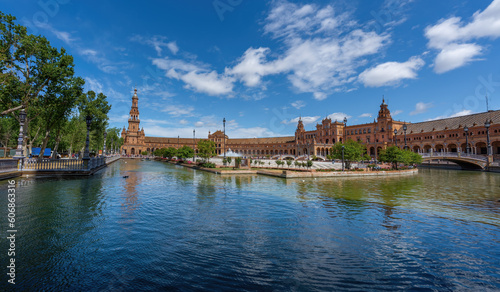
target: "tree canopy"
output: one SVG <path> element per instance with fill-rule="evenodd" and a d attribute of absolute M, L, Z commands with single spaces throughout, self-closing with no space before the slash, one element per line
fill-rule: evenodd
<path fill-rule="evenodd" d="M 64 48 L 54 48 L 45 37 L 30 35 L 25 27 L 16 23 L 16 17 L 0 13 L 0 142 L 5 146 L 15 147 L 19 126 L 19 110 L 24 109 L 27 115 L 25 122 L 25 138 L 23 142 L 24 147 L 30 149 L 34 146 L 60 148 L 70 151 L 83 151 L 86 132 L 85 115 L 90 114 L 93 118 L 91 129 L 91 149 L 95 150 L 102 149 L 104 141 L 103 135 L 107 125 L 109 111 L 111 107 L 108 103 L 105 94 L 92 92 L 83 93 L 84 80 L 74 75 L 74 65 L 73 57 L 67 54 Z"/>
<path fill-rule="evenodd" d="M 216 146 L 215 142 L 208 140 L 200 140 L 197 145 L 199 151 L 198 156 L 199 156 L 204 159 L 209 161 L 210 158 L 216 155 Z"/>
<path fill-rule="evenodd" d="M 351 163 L 360 161 L 364 158 L 366 151 L 366 146 L 360 142 L 355 141 L 351 140 L 346 141 L 348 142 L 342 143 L 336 143 L 331 149 L 331 154 L 327 157 L 330 159 L 342 159 L 342 146 L 344 146 L 344 160 L 346 163 L 346 168 L 350 170 Z"/>
<path fill-rule="evenodd" d="M 392 146 L 385 149 L 381 150 L 378 157 L 379 161 L 384 162 L 391 163 L 393 168 L 398 169 L 398 165 L 402 163 L 403 165 L 420 164 L 422 161 L 422 157 L 417 153 L 415 153 L 410 150 L 403 150 L 396 146 Z"/>
<path fill-rule="evenodd" d="M 188 146 L 184 146 L 178 149 L 176 154 L 177 158 L 184 160 L 188 158 L 190 158 L 194 157 L 194 150 L 192 149 L 193 148 Z"/>

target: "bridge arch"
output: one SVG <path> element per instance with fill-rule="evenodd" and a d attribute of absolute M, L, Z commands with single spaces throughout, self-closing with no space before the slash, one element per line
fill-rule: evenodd
<path fill-rule="evenodd" d="M 476 159 L 467 157 L 451 156 L 424 156 L 422 161 L 440 160 L 449 161 L 455 163 L 465 170 L 484 170 L 486 166 L 486 161 L 484 161 L 480 159 Z"/>

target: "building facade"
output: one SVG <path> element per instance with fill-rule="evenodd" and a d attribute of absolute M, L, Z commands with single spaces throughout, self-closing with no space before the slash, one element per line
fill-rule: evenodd
<path fill-rule="evenodd" d="M 487 139 L 489 130 L 491 150 L 496 159 L 500 159 L 500 110 L 438 120 L 415 123 L 407 123 L 393 119 L 387 104 L 382 100 L 377 118 L 371 123 L 351 125 L 343 121 L 333 121 L 329 118 L 324 119 L 311 130 L 306 130 L 300 118 L 294 136 L 263 138 L 242 138 L 232 139 L 219 130 L 213 133 L 209 132 L 207 139 L 216 143 L 216 155 L 222 155 L 229 149 L 246 157 L 261 157 L 288 156 L 296 158 L 315 156 L 324 160 L 330 153 L 331 147 L 336 143 L 348 140 L 360 141 L 367 146 L 367 153 L 375 159 L 381 150 L 393 145 L 403 148 L 405 147 L 419 153 L 440 152 L 467 152 L 467 141 L 469 145 L 469 153 L 481 155 L 487 155 Z M 184 146 L 193 147 L 197 153 L 196 145 L 200 139 L 175 137 L 165 138 L 145 136 L 144 129 L 140 127 L 137 90 L 134 90 L 128 124 L 128 129 L 123 128 L 121 135 L 124 139 L 124 143 L 121 149 L 123 155 L 136 155 L 145 152 L 151 153 L 157 149 L 172 147 L 179 148 Z M 489 128 L 484 127 L 487 120 L 490 124 Z"/>

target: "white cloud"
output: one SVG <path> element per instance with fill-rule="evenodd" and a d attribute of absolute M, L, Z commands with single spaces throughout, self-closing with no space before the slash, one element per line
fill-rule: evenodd
<path fill-rule="evenodd" d="M 233 92 L 233 87 L 232 78 L 217 74 L 217 72 L 213 71 L 206 73 L 200 73 L 196 71 L 192 71 L 179 77 L 180 79 L 186 83 L 186 88 L 191 89 L 198 92 L 206 93 L 213 96 L 223 95 L 227 95 Z"/>
<path fill-rule="evenodd" d="M 320 117 L 321 116 L 307 116 L 303 117 L 297 117 L 288 121 L 286 120 L 282 121 L 283 124 L 296 124 L 298 123 L 299 119 L 301 119 L 304 125 L 314 124 Z"/>
<path fill-rule="evenodd" d="M 437 73 L 442 73 L 461 67 L 474 60 L 474 57 L 481 53 L 482 47 L 478 45 L 474 44 L 450 44 L 441 50 L 437 56 L 435 60 L 435 66 L 434 71 Z"/>
<path fill-rule="evenodd" d="M 166 112 L 171 115 L 175 117 L 182 116 L 192 116 L 192 112 L 194 111 L 194 107 L 190 106 L 180 105 L 169 105 L 161 109 L 162 112 Z"/>
<path fill-rule="evenodd" d="M 438 56 L 436 57 L 434 69 L 436 73 L 443 73 L 461 67 L 474 60 L 474 58 L 482 53 L 482 47 L 470 41 L 482 38 L 496 38 L 500 37 L 500 0 L 494 0 L 485 10 L 475 12 L 470 22 L 466 23 L 459 17 L 452 17 L 440 20 L 438 24 L 426 27 L 425 32 L 425 36 L 429 39 L 428 47 L 439 50 Z"/>
<path fill-rule="evenodd" d="M 393 112 L 392 111 L 391 115 L 394 116 L 398 115 L 404 112 L 401 110 L 397 110 Z"/>
<path fill-rule="evenodd" d="M 392 85 L 397 85 L 401 80 L 406 79 L 415 79 L 417 75 L 416 71 L 420 69 L 425 63 L 421 58 L 417 57 L 412 57 L 407 61 L 402 63 L 398 62 L 387 62 L 365 70 L 359 76 L 360 81 L 367 87 L 376 87 Z"/>
<path fill-rule="evenodd" d="M 291 104 L 294 108 L 299 109 L 306 106 L 305 102 L 301 100 L 297 100 L 297 101 L 291 103 Z"/>
<path fill-rule="evenodd" d="M 160 58 L 162 56 L 163 48 L 168 48 L 171 52 L 171 53 L 175 55 L 179 50 L 179 49 L 175 41 L 170 42 L 166 42 L 167 38 L 163 36 L 156 35 L 150 38 L 146 38 L 140 35 L 135 35 L 129 39 L 133 41 L 148 45 L 154 48 L 157 53 L 157 54 Z"/>
<path fill-rule="evenodd" d="M 267 128 L 262 127 L 242 128 L 239 127 L 229 131 L 226 130 L 226 134 L 231 138 L 244 138 L 265 137 L 275 137 L 284 136 L 270 130 Z"/>
<path fill-rule="evenodd" d="M 61 40 L 67 44 L 70 45 L 74 42 L 75 39 L 73 39 L 71 34 L 68 32 L 58 30 L 49 24 L 40 22 L 40 23 L 37 24 L 37 26 L 47 30 L 54 34 L 57 38 Z"/>
<path fill-rule="evenodd" d="M 415 110 L 411 112 L 410 111 L 410 115 L 414 115 L 424 113 L 430 108 L 434 105 L 431 103 L 418 102 L 415 107 Z"/>
<path fill-rule="evenodd" d="M 95 50 L 86 48 L 78 48 L 77 51 L 80 55 L 84 56 L 88 61 L 97 65 L 98 69 L 106 73 L 116 73 L 118 70 L 118 66 L 128 64 L 125 62 L 113 62 L 107 59 L 102 52 L 99 52 Z"/>
<path fill-rule="evenodd" d="M 288 79 L 299 92 L 311 92 L 316 100 L 324 100 L 329 93 L 345 90 L 343 86 L 354 81 L 357 73 L 355 70 L 366 63 L 365 57 L 378 53 L 389 41 L 389 35 L 364 31 L 355 27 L 355 22 L 351 21 L 346 14 L 336 14 L 332 6 L 321 7 L 309 4 L 301 6 L 284 1 L 279 1 L 273 8 L 266 19 L 264 29 L 266 34 L 281 40 L 285 46 L 285 50 L 282 56 L 272 59 L 267 58 L 272 51 L 268 48 L 249 48 L 238 61 L 237 65 L 232 68 L 227 69 L 227 73 L 233 75 L 246 85 L 252 87 L 260 85 L 263 77 L 275 74 L 287 74 Z"/>
<path fill-rule="evenodd" d="M 352 116 L 346 114 L 341 112 L 336 112 L 329 115 L 328 114 L 328 118 L 332 119 L 332 121 L 337 121 L 342 122 L 346 117 L 349 120 Z"/>
<path fill-rule="evenodd" d="M 372 116 L 372 114 L 370 113 L 364 113 L 360 115 L 359 118 L 371 118 Z"/>
<path fill-rule="evenodd" d="M 103 91 L 103 85 L 96 79 L 89 77 L 85 77 L 84 80 L 85 80 L 85 84 L 88 90 L 95 91 L 93 92 L 99 93 Z"/>
<path fill-rule="evenodd" d="M 462 110 L 460 111 L 450 115 L 444 115 L 438 116 L 434 118 L 428 120 L 428 121 L 435 120 L 450 118 L 462 116 L 473 114 L 474 112 L 470 110 Z"/>
<path fill-rule="evenodd" d="M 183 119 L 182 118 L 179 122 L 179 124 L 184 125 L 188 124 L 189 122 L 187 120 Z"/>
<path fill-rule="evenodd" d="M 208 70 L 209 66 L 202 63 L 191 63 L 177 59 L 170 59 L 166 57 L 159 59 L 153 59 L 152 62 L 157 67 L 166 71 L 166 77 L 181 80 L 186 84 L 185 88 L 210 95 L 214 96 L 225 95 L 229 96 L 233 93 L 234 79 L 226 74 L 219 74 L 214 70 L 212 71 Z"/>
<path fill-rule="evenodd" d="M 150 124 L 172 124 L 167 121 L 163 120 L 151 119 L 140 119 L 141 123 Z"/>

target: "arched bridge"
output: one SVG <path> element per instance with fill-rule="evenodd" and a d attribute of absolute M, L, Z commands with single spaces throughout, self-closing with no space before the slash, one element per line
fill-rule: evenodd
<path fill-rule="evenodd" d="M 421 154 L 423 161 L 438 160 L 443 160 L 453 162 L 459 165 L 463 169 L 484 170 L 487 166 L 487 157 L 478 155 L 459 153 L 423 153 Z"/>

